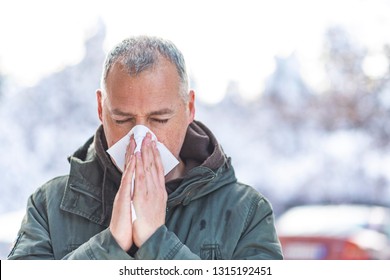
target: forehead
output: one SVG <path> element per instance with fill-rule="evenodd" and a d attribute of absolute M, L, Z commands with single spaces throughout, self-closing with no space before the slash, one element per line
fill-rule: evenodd
<path fill-rule="evenodd" d="M 154 110 L 162 106 L 172 105 L 182 100 L 180 93 L 181 85 L 179 75 L 174 65 L 170 62 L 162 59 L 159 63 L 143 71 L 136 75 L 130 75 L 125 66 L 120 63 L 115 63 L 109 72 L 107 78 L 106 94 L 110 105 L 123 111 L 126 108 L 133 108 Z"/>

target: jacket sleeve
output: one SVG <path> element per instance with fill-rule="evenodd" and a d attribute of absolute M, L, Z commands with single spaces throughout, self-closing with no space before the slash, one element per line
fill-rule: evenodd
<path fill-rule="evenodd" d="M 28 199 L 27 207 L 27 211 L 23 219 L 17 238 L 7 259 L 54 259 L 54 257 L 50 240 L 50 235 L 47 223 L 47 216 L 43 204 L 39 201 L 44 197 L 41 192 L 38 191 Z"/>
<path fill-rule="evenodd" d="M 27 212 L 22 221 L 22 224 L 15 242 L 11 251 L 7 258 L 11 260 L 18 259 L 32 260 L 35 259 L 54 259 L 49 237 L 46 216 L 41 210 L 32 196 L 28 199 L 27 208 Z"/>
<path fill-rule="evenodd" d="M 52 245 L 50 226 L 48 220 L 46 192 L 41 188 L 29 198 L 27 205 L 27 212 L 24 218 L 15 243 L 8 257 L 11 260 L 22 259 L 27 260 L 38 259 L 43 260 L 56 259 L 61 257 L 56 257 Z M 123 251 L 116 242 L 108 228 L 94 236 L 75 250 L 63 257 L 63 259 L 81 259 L 85 260 L 94 259 L 133 259 L 127 252 Z"/>
<path fill-rule="evenodd" d="M 108 227 L 107 228 L 93 237 L 87 242 L 83 244 L 78 248 L 64 257 L 63 259 L 76 260 L 129 260 L 134 259 L 119 246 L 113 237 Z"/>
<path fill-rule="evenodd" d="M 245 222 L 244 231 L 238 243 L 233 256 L 233 259 L 262 259 L 266 260 L 279 259 L 283 259 L 282 249 L 277 235 L 275 227 L 274 214 L 271 206 L 267 199 L 261 196 L 258 196 L 253 200 L 247 218 Z"/>
<path fill-rule="evenodd" d="M 152 259 L 169 260 L 198 260 L 201 258 L 199 256 L 191 252 L 191 250 L 179 240 L 179 239 L 174 233 L 169 231 L 165 225 L 163 225 L 141 246 L 135 255 L 135 259 L 139 259 L 148 260 Z"/>

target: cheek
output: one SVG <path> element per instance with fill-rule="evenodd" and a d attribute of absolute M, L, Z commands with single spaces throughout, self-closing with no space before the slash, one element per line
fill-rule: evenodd
<path fill-rule="evenodd" d="M 106 116 L 103 120 L 103 124 L 104 132 L 105 134 L 108 147 L 109 148 L 112 146 L 123 137 L 127 134 L 130 129 L 127 129 L 119 126 L 114 123 L 110 118 Z"/>
<path fill-rule="evenodd" d="M 159 141 L 163 143 L 170 151 L 174 156 L 178 158 L 180 153 L 181 149 L 184 139 L 186 131 L 186 128 L 185 130 L 181 129 L 173 129 L 175 130 L 171 130 L 167 133 L 166 133 L 159 138 Z M 157 137 L 159 137 L 158 134 Z"/>
<path fill-rule="evenodd" d="M 104 132 L 105 134 L 108 147 L 109 148 L 115 144 L 120 138 L 117 137 L 115 132 L 111 129 L 109 125 L 104 125 L 104 122 L 103 124 Z"/>

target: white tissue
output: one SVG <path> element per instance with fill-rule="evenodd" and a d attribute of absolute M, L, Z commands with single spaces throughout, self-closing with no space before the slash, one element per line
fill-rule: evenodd
<path fill-rule="evenodd" d="M 118 168 L 123 171 L 125 167 L 125 160 L 126 150 L 130 140 L 130 138 L 134 133 L 134 138 L 136 143 L 136 147 L 134 153 L 141 150 L 142 142 L 143 139 L 148 131 L 152 134 L 152 139 L 156 142 L 158 150 L 159 150 L 164 170 L 164 176 L 172 170 L 179 162 L 171 152 L 161 143 L 157 139 L 154 133 L 150 129 L 145 126 L 141 125 L 136 125 L 132 130 L 111 147 L 107 151 L 114 160 Z"/>
<path fill-rule="evenodd" d="M 161 143 L 157 139 L 154 133 L 150 129 L 145 126 L 141 125 L 136 125 L 132 130 L 112 146 L 107 151 L 113 159 L 118 168 L 123 172 L 125 168 L 125 160 L 127 147 L 130 141 L 130 137 L 134 134 L 134 138 L 136 143 L 136 147 L 134 153 L 141 151 L 142 141 L 146 135 L 147 132 L 150 132 L 152 136 L 152 140 L 156 141 L 157 147 L 159 151 L 164 170 L 164 176 L 170 172 L 179 162 L 171 152 Z M 132 203 L 132 221 L 134 222 L 136 218 L 135 210 Z M 132 182 L 131 190 L 133 193 L 134 183 L 134 176 Z"/>

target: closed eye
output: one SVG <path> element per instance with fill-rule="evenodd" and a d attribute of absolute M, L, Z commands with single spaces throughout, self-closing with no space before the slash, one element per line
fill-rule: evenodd
<path fill-rule="evenodd" d="M 153 121 L 160 123 L 162 123 L 163 124 L 168 122 L 168 119 L 153 119 Z"/>
<path fill-rule="evenodd" d="M 130 122 L 134 119 L 131 118 L 129 119 L 119 120 L 115 120 L 114 119 L 115 123 L 119 124 L 123 124 L 129 122 Z"/>

